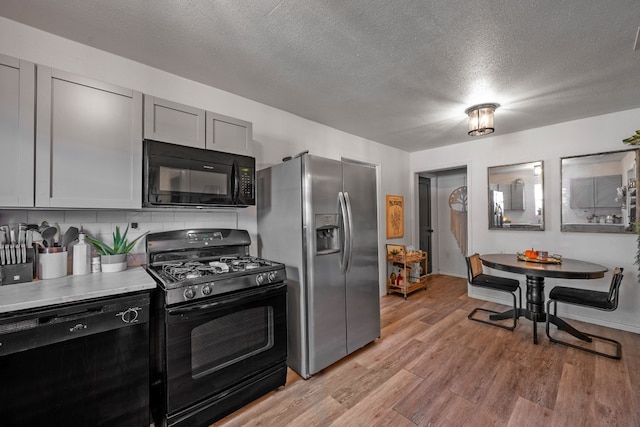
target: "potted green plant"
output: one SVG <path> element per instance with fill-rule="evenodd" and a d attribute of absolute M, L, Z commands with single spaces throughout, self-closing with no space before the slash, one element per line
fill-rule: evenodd
<path fill-rule="evenodd" d="M 146 235 L 148 231 L 139 236 L 130 242 L 126 238 L 129 228 L 128 224 L 125 232 L 121 234 L 119 226 L 116 226 L 113 236 L 113 245 L 111 246 L 104 242 L 88 235 L 85 237 L 96 249 L 97 253 L 101 256 L 102 272 L 113 272 L 122 271 L 127 268 L 127 255 L 133 248 L 138 240 Z"/>

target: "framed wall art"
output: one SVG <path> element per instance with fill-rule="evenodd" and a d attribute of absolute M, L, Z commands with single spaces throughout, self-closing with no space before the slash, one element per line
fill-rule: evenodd
<path fill-rule="evenodd" d="M 403 196 L 390 195 L 386 195 L 386 235 L 387 239 L 402 238 L 404 234 L 404 200 Z"/>

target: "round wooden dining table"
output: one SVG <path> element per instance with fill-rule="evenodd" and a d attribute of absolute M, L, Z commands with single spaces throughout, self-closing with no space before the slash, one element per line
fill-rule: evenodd
<path fill-rule="evenodd" d="M 546 263 L 518 260 L 518 254 L 512 253 L 508 254 L 487 254 L 479 256 L 484 266 L 498 270 L 526 275 L 526 307 L 517 309 L 517 317 L 525 317 L 533 322 L 533 342 L 537 345 L 537 322 L 546 322 L 546 317 L 550 316 L 549 321 L 561 329 L 585 341 L 590 341 L 589 337 L 580 332 L 558 317 L 545 313 L 545 297 L 544 290 L 545 278 L 574 279 L 593 279 L 602 278 L 609 269 L 605 266 L 594 263 L 572 259 L 562 258 L 561 263 Z M 502 313 L 491 315 L 492 320 L 513 318 L 513 309 Z"/>

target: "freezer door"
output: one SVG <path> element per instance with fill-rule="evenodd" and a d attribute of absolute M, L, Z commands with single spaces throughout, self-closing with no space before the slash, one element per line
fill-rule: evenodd
<path fill-rule="evenodd" d="M 304 236 L 302 200 L 302 161 L 300 157 L 257 172 L 257 208 L 259 237 L 258 241 L 259 255 L 266 259 L 284 263 L 286 267 L 288 294 L 287 299 L 288 321 L 288 366 L 304 377 L 308 379 L 307 348 L 307 330 L 306 323 L 307 313 L 305 279 L 306 256 L 303 241 Z"/>
<path fill-rule="evenodd" d="M 332 224 L 339 214 L 338 195 L 342 190 L 342 165 L 339 161 L 312 156 L 303 156 L 303 197 L 305 233 L 305 245 L 307 249 L 307 295 L 308 319 L 307 323 L 308 337 L 309 375 L 316 373 L 347 355 L 346 337 L 345 292 L 345 281 L 340 266 L 342 251 L 342 237 L 343 229 L 338 219 L 338 227 L 334 232 L 339 240 L 338 251 L 324 250 L 320 251 L 317 239 L 317 227 L 325 227 Z"/>
<path fill-rule="evenodd" d="M 376 172 L 375 168 L 358 164 L 343 162 L 343 188 L 351 207 L 352 223 L 352 234 L 351 238 L 352 254 L 346 276 L 347 353 L 349 354 L 367 344 L 380 336 L 380 300 L 378 264 L 377 203 Z"/>

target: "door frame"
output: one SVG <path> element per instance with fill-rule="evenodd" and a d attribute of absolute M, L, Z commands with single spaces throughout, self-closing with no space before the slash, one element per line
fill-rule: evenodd
<path fill-rule="evenodd" d="M 434 199 L 437 199 L 437 173 L 455 169 L 466 169 L 467 183 L 467 196 L 469 201 L 467 207 L 467 251 L 473 254 L 473 246 L 471 229 L 474 225 L 474 213 L 472 200 L 473 177 L 470 173 L 473 169 L 471 160 L 464 162 L 456 162 L 434 165 L 431 167 L 423 167 L 411 170 L 410 193 L 413 195 L 411 199 L 411 240 L 416 248 L 419 244 L 419 175 L 431 177 L 431 187 L 432 213 L 431 217 L 433 230 L 438 230 L 440 221 L 436 211 L 434 214 Z M 438 252 L 434 251 L 432 258 L 433 265 L 432 270 L 432 274 L 438 274 L 439 270 L 439 265 Z M 432 249 L 438 245 L 438 237 L 435 231 L 432 240 Z"/>

